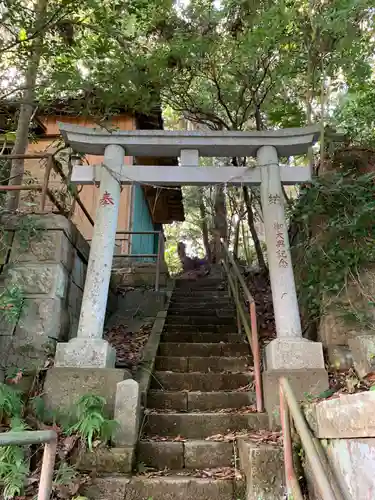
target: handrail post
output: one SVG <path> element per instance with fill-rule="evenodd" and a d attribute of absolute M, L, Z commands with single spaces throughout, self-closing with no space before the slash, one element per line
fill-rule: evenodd
<path fill-rule="evenodd" d="M 293 498 L 293 500 L 303 500 L 303 496 L 301 491 L 300 486 L 295 474 L 293 460 L 293 449 L 292 445 L 290 421 L 289 408 L 284 395 L 282 385 L 279 385 L 280 405 L 280 416 L 283 435 L 284 464 L 288 498 Z"/>
<path fill-rule="evenodd" d="M 155 291 L 158 292 L 160 287 L 160 270 L 161 262 L 162 242 L 162 233 L 161 230 L 158 234 L 158 248 L 157 257 L 156 268 L 155 287 Z"/>
<path fill-rule="evenodd" d="M 253 356 L 255 377 L 256 395 L 256 402 L 257 412 L 264 412 L 263 397 L 262 383 L 261 366 L 261 359 L 259 341 L 258 334 L 256 312 L 255 303 L 253 300 L 249 305 L 250 322 L 251 326 L 252 350 Z"/>
<path fill-rule="evenodd" d="M 41 472 L 38 495 L 37 500 L 49 500 L 51 494 L 52 488 L 52 484 L 54 469 L 55 459 L 57 448 L 57 438 L 45 444 Z"/>
<path fill-rule="evenodd" d="M 240 304 L 239 288 L 238 284 L 238 280 L 236 276 L 234 276 L 235 289 L 236 303 L 237 323 L 237 330 L 238 334 L 241 334 L 242 329 L 241 326 L 241 321 L 239 309 L 241 307 Z"/>

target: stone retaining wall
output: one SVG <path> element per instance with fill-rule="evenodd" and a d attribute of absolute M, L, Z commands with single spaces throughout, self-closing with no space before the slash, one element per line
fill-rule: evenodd
<path fill-rule="evenodd" d="M 329 477 L 331 484 L 336 483 L 340 490 L 342 498 L 346 500 L 373 500 L 375 496 L 375 483 L 374 479 L 375 471 L 375 392 L 371 391 L 350 395 L 342 395 L 338 398 L 320 402 L 312 405 L 306 411 L 306 416 L 311 428 L 321 444 L 330 466 Z M 310 466 L 307 462 L 306 474 L 308 481 L 310 497 L 313 500 L 322 500 L 317 482 L 313 480 Z"/>
<path fill-rule="evenodd" d="M 89 251 L 89 246 L 75 226 L 62 215 L 28 215 L 28 223 L 40 229 L 37 237 L 30 240 L 26 249 L 24 237 L 19 235 L 20 219 L 26 216 L 11 216 L 1 222 L 12 243 L 5 260 L 0 280 L 1 289 L 15 285 L 20 286 L 23 292 L 24 299 L 19 320 L 10 325 L 3 321 L 0 324 L 0 361 L 3 368 L 7 369 L 11 367 L 27 370 L 37 369 L 44 365 L 48 357 L 54 353 L 56 343 L 76 336 L 86 274 Z"/>

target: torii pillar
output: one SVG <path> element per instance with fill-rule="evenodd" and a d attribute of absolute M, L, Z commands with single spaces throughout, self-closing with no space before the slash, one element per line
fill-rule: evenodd
<path fill-rule="evenodd" d="M 276 323 L 277 337 L 267 346 L 265 356 L 264 387 L 266 407 L 270 415 L 278 400 L 278 381 L 280 376 L 288 376 L 297 396 L 303 398 L 305 393 L 316 394 L 328 388 L 328 377 L 324 367 L 323 351 L 320 343 L 310 342 L 302 337 L 301 326 L 284 210 L 282 183 L 290 185 L 309 182 L 311 173 L 307 167 L 288 167 L 279 165 L 279 156 L 287 157 L 306 153 L 320 133 L 317 127 L 259 132 L 198 132 L 180 131 L 176 132 L 156 130 L 110 132 L 102 129 L 91 129 L 61 123 L 60 128 L 67 144 L 80 153 L 105 156 L 104 166 L 74 166 L 72 182 L 79 184 L 100 183 L 103 203 L 99 206 L 94 231 L 77 339 L 58 347 L 57 363 L 61 366 L 72 366 L 66 363 L 82 363 L 86 366 L 113 366 L 114 360 L 113 354 L 102 338 L 102 333 L 117 221 L 119 184 L 141 183 L 164 186 L 229 184 L 234 185 L 261 185 L 262 203 L 265 227 L 268 258 Z M 258 168 L 224 167 L 199 167 L 199 157 L 235 157 L 252 156 L 258 159 Z M 182 166 L 127 166 L 122 163 L 125 152 L 127 156 L 173 157 L 180 156 Z M 86 346 L 79 359 L 71 354 L 73 344 Z M 108 206 L 108 194 L 112 197 L 113 205 Z"/>

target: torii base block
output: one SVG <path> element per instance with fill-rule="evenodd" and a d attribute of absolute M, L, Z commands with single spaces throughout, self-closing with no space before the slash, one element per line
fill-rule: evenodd
<path fill-rule="evenodd" d="M 270 427 L 273 428 L 280 425 L 279 402 L 279 381 L 280 377 L 287 377 L 296 396 L 299 401 L 307 400 L 312 397 L 316 396 L 328 389 L 328 374 L 325 369 L 322 345 L 318 342 L 312 342 L 305 339 L 281 338 L 274 340 L 267 345 L 265 353 L 265 370 L 263 374 L 263 384 L 265 407 L 269 417 Z"/>

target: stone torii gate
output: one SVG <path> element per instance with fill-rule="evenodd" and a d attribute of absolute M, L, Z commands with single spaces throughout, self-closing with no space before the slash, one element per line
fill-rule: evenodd
<path fill-rule="evenodd" d="M 79 324 L 77 337 L 57 346 L 55 366 L 93 367 L 114 367 L 115 352 L 102 337 L 115 240 L 121 185 L 134 183 L 166 186 L 227 184 L 232 185 L 260 185 L 271 284 L 276 324 L 277 338 L 266 347 L 265 393 L 268 384 L 273 385 L 281 375 L 294 373 L 299 381 L 297 385 L 293 384 L 298 391 L 312 392 L 325 389 L 328 384 L 321 344 L 303 339 L 285 217 L 282 184 L 291 185 L 311 181 L 311 174 L 308 167 L 279 166 L 279 156 L 287 157 L 306 153 L 309 147 L 317 140 L 319 133 L 317 126 L 261 132 L 203 132 L 150 130 L 114 132 L 65 124 L 60 124 L 60 129 L 66 143 L 79 153 L 94 155 L 104 155 L 104 163 L 96 166 L 74 166 L 71 182 L 78 184 L 100 184 L 100 192 Z M 199 167 L 199 156 L 206 157 L 257 157 L 258 167 Z M 124 155 L 135 157 L 180 157 L 180 166 L 129 166 L 124 164 Z"/>

